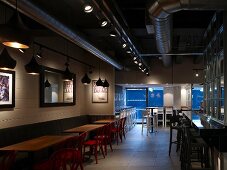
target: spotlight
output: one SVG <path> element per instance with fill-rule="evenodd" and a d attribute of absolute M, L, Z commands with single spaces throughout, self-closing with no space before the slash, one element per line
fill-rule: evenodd
<path fill-rule="evenodd" d="M 89 13 L 93 11 L 93 7 L 89 4 L 85 4 L 84 7 L 84 11 L 85 13 Z"/>
<path fill-rule="evenodd" d="M 199 77 L 199 74 L 197 73 L 194 75 L 197 77 Z"/>
<path fill-rule="evenodd" d="M 141 66 L 142 66 L 142 63 L 140 61 L 138 65 Z"/>
<path fill-rule="evenodd" d="M 108 34 L 112 37 L 116 37 L 116 32 L 112 31 Z"/>
<path fill-rule="evenodd" d="M 126 48 L 127 44 L 125 43 L 123 43 L 122 46 L 122 48 Z"/>
<path fill-rule="evenodd" d="M 127 50 L 126 53 L 130 54 L 132 52 L 129 50 Z"/>
<path fill-rule="evenodd" d="M 101 28 L 102 27 L 105 27 L 108 23 L 109 22 L 105 19 L 102 19 L 100 23 Z"/>

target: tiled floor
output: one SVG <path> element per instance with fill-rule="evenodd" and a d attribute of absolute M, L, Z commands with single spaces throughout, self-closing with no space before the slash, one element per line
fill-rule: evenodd
<path fill-rule="evenodd" d="M 109 151 L 105 159 L 104 159 L 100 153 L 99 157 L 98 164 L 95 164 L 94 157 L 90 158 L 94 160 L 88 162 L 84 164 L 84 169 L 87 170 L 146 170 L 180 170 L 179 153 L 175 152 L 176 147 L 174 145 L 172 149 L 171 157 L 168 156 L 169 138 L 169 128 L 160 128 L 157 133 L 150 133 L 148 137 L 146 134 L 146 129 L 142 135 L 141 130 L 141 125 L 137 125 L 137 126 L 127 133 L 126 140 L 122 140 L 124 141 L 118 145 L 114 144 L 113 146 L 114 152 Z"/>

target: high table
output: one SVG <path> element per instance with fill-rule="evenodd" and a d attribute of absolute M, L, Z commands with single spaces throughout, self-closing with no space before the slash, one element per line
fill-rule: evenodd
<path fill-rule="evenodd" d="M 150 110 L 152 120 L 151 133 L 154 133 L 154 109 L 158 109 L 158 107 L 146 107 L 146 110 Z"/>
<path fill-rule="evenodd" d="M 64 132 L 69 133 L 78 133 L 89 132 L 95 130 L 104 126 L 106 125 L 104 124 L 88 124 L 80 126 L 65 130 Z"/>

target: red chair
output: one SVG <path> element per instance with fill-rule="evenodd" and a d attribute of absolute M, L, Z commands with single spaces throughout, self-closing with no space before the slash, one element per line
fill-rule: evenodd
<path fill-rule="evenodd" d="M 10 170 L 15 160 L 16 156 L 16 151 L 5 151 L 1 157 L 0 158 L 1 162 L 0 160 L 0 170 Z"/>
<path fill-rule="evenodd" d="M 98 163 L 97 154 L 98 150 L 98 146 L 100 151 L 101 150 L 103 156 L 105 159 L 105 155 L 103 149 L 103 143 L 104 145 L 103 141 L 105 141 L 102 139 L 105 139 L 101 136 L 103 136 L 103 131 L 104 129 L 102 128 L 98 128 L 96 132 L 97 132 L 96 137 L 95 135 L 94 139 L 91 139 L 85 142 L 84 143 L 84 154 L 85 152 L 86 147 L 90 147 L 89 157 L 89 159 L 92 153 L 94 155 L 96 160 L 96 164 Z"/>
<path fill-rule="evenodd" d="M 118 145 L 118 141 L 119 137 L 122 143 L 122 137 L 123 131 L 122 133 L 123 122 L 124 118 L 122 118 L 120 119 L 114 123 L 112 124 L 111 125 L 111 133 L 112 133 L 114 137 L 117 142 L 117 146 Z"/>
<path fill-rule="evenodd" d="M 54 153 L 52 155 L 48 160 L 42 162 L 35 165 L 34 164 L 33 170 L 55 170 L 55 168 L 57 168 L 56 170 L 58 170 L 57 166 L 58 167 L 63 169 L 61 170 L 64 170 L 65 166 L 69 163 L 71 166 L 70 165 L 70 170 L 77 170 L 79 166 L 81 170 L 83 170 L 83 160 L 82 147 L 85 139 L 87 135 L 87 133 L 85 132 L 78 136 L 75 136 L 65 141 L 64 144 L 60 144 L 63 146 L 68 147 L 60 149 Z M 59 161 L 60 163 L 57 162 Z"/>
<path fill-rule="evenodd" d="M 104 134 L 105 138 L 104 141 L 105 155 L 107 155 L 107 145 L 109 144 L 111 151 L 113 151 L 112 146 L 111 130 L 111 124 L 107 124 L 106 126 L 105 124 Z"/>

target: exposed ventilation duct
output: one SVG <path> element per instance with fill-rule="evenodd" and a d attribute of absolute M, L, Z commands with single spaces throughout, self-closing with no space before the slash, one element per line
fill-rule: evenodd
<path fill-rule="evenodd" d="M 19 0 L 17 3 L 17 9 L 24 14 L 29 17 L 36 21 L 45 26 L 54 32 L 58 34 L 67 39 L 73 43 L 88 51 L 99 58 L 115 67 L 116 68 L 120 70 L 124 67 L 111 58 L 98 49 L 89 42 L 77 31 L 73 31 L 69 28 L 63 24 L 35 5 L 27 0 Z M 1 1 L 15 8 L 16 2 L 15 0 L 3 0 Z"/>
<path fill-rule="evenodd" d="M 183 10 L 222 10 L 227 9 L 227 1 L 225 0 L 157 0 L 155 3 L 151 2 L 151 3 L 148 7 L 149 16 L 152 21 L 153 25 L 154 23 L 156 42 L 158 51 L 162 54 L 165 54 L 170 52 L 171 51 L 172 43 L 172 23 L 171 14 L 178 11 Z M 172 61 L 173 60 L 169 57 L 171 56 L 165 56 L 165 55 L 162 57 L 164 66 L 170 66 Z"/>

